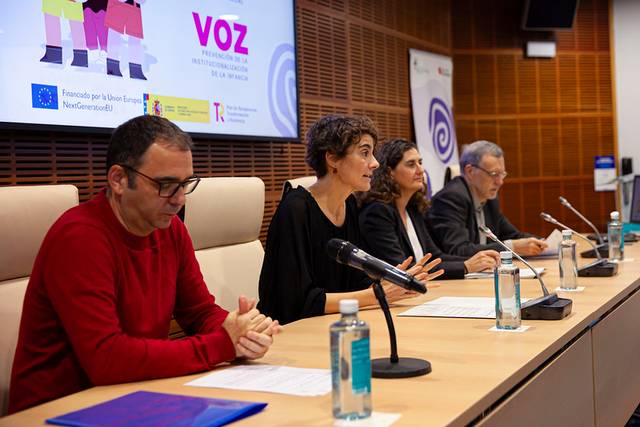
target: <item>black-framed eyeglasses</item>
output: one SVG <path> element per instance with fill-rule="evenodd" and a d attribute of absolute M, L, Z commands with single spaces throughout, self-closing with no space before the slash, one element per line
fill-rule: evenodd
<path fill-rule="evenodd" d="M 181 187 L 185 195 L 193 192 L 200 182 L 201 178 L 197 177 L 191 177 L 182 182 L 170 181 L 163 181 L 157 180 L 143 173 L 128 165 L 120 164 L 120 166 L 137 174 L 151 181 L 157 185 L 158 189 L 158 196 L 165 198 L 170 198 L 174 196 Z"/>
<path fill-rule="evenodd" d="M 505 171 L 501 172 L 493 171 L 489 171 L 477 165 L 470 165 L 482 171 L 487 174 L 487 175 L 493 179 L 499 178 L 503 179 L 507 177 L 508 173 Z"/>

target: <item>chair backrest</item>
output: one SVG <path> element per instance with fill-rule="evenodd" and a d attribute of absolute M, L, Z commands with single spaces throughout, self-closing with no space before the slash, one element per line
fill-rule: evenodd
<path fill-rule="evenodd" d="M 257 298 L 258 292 L 258 284 L 264 253 L 259 237 L 264 212 L 265 186 L 261 179 L 254 177 L 234 177 L 232 178 L 203 178 L 195 192 L 188 195 L 185 207 L 185 224 L 193 241 L 196 257 L 209 290 L 216 298 L 216 302 L 224 308 L 230 310 L 237 308 L 237 300 L 240 295 Z"/>
<path fill-rule="evenodd" d="M 281 200 L 285 196 L 287 192 L 299 186 L 301 186 L 306 189 L 313 185 L 317 180 L 317 176 L 307 176 L 286 180 L 283 185 L 283 191 L 282 189 Z"/>
<path fill-rule="evenodd" d="M 455 177 L 460 175 L 460 168 L 458 164 L 452 164 L 446 167 L 444 178 L 444 185 L 445 185 Z"/>
<path fill-rule="evenodd" d="M 34 261 L 45 235 L 51 226 L 63 212 L 78 204 L 78 189 L 71 185 L 50 185 L 46 186 L 16 186 L 0 187 L 0 364 L 0 416 L 6 415 L 10 377 L 17 339 L 24 297 L 29 277 Z"/>

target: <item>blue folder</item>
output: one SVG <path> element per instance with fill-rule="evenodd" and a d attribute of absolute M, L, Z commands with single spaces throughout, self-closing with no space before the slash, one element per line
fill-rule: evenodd
<path fill-rule="evenodd" d="M 50 424 L 79 427 L 102 426 L 106 427 L 145 426 L 222 426 L 257 413 L 266 407 L 267 403 L 260 403 L 159 393 L 142 391 L 138 391 L 103 403 L 46 420 Z"/>

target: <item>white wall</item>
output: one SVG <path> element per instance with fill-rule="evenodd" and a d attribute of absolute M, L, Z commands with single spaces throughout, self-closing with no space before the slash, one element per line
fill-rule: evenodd
<path fill-rule="evenodd" d="M 640 174 L 640 0 L 612 0 L 613 12 L 613 31 L 615 91 L 617 122 L 618 160 L 623 157 L 632 157 L 634 174 Z"/>

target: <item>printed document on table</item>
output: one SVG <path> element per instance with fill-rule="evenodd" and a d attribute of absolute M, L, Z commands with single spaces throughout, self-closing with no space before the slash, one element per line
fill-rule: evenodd
<path fill-rule="evenodd" d="M 435 300 L 421 304 L 399 314 L 398 316 L 415 317 L 435 317 L 468 318 L 495 319 L 495 299 L 492 297 L 440 297 Z M 522 304 L 529 299 L 523 299 L 521 299 Z"/>
<path fill-rule="evenodd" d="M 538 255 L 531 258 L 546 257 L 553 257 L 558 255 L 558 250 L 559 244 L 562 240 L 562 234 L 558 229 L 554 229 L 550 234 L 544 241 L 548 244 L 547 248 Z"/>
<path fill-rule="evenodd" d="M 493 271 L 481 271 L 483 272 L 468 273 L 465 275 L 465 279 L 474 279 L 493 278 L 494 274 Z M 535 275 L 531 269 L 525 267 L 520 269 L 520 279 L 530 279 L 535 278 Z M 540 275 L 545 271 L 545 267 L 536 267 L 535 269 Z"/>
<path fill-rule="evenodd" d="M 196 379 L 184 385 L 190 386 L 220 388 L 237 390 L 270 392 L 301 396 L 317 396 L 326 394 L 331 391 L 331 372 L 326 369 L 313 369 L 259 364 L 257 365 L 242 365 L 218 371 Z"/>

